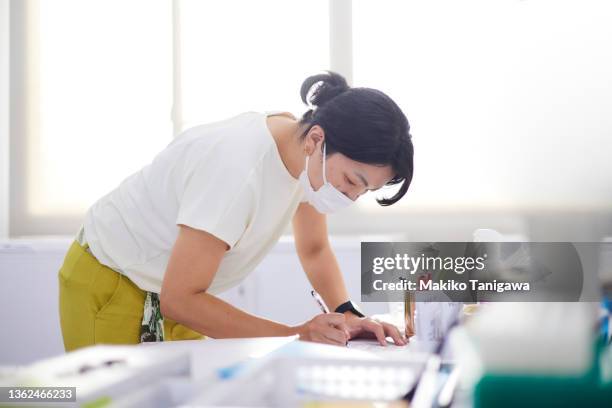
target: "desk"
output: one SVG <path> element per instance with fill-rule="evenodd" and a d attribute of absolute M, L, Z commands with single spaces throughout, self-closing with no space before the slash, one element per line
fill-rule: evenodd
<path fill-rule="evenodd" d="M 118 384 L 116 392 L 109 392 L 113 401 L 124 406 L 141 406 L 160 407 L 177 406 L 192 401 L 203 394 L 211 394 L 224 387 L 234 392 L 236 386 L 219 375 L 238 366 L 236 371 L 259 364 L 266 364 L 271 360 L 263 358 L 275 352 L 282 356 L 290 355 L 297 350 L 297 357 L 315 358 L 319 361 L 334 361 L 338 362 L 367 361 L 378 365 L 377 361 L 387 360 L 397 366 L 401 361 L 416 367 L 426 359 L 429 345 L 413 342 L 406 346 L 396 346 L 390 343 L 385 347 L 381 346 L 374 340 L 352 340 L 348 347 L 344 347 L 298 341 L 295 336 L 283 337 L 233 339 L 214 339 L 152 343 L 147 343 L 131 346 L 117 346 L 117 353 L 140 354 L 141 360 L 154 362 L 172 358 L 181 355 L 182 364 L 175 372 L 185 373 L 172 376 L 159 375 L 139 384 L 133 392 Z M 98 349 L 94 354 L 107 353 L 109 349 L 104 346 L 96 346 L 85 350 Z M 270 373 L 276 369 L 276 359 L 274 365 L 262 372 Z M 59 364 L 46 364 L 53 366 L 62 366 L 65 359 L 61 357 Z M 74 353 L 70 353 L 66 357 L 74 357 Z M 112 378 L 117 374 L 109 373 Z M 242 393 L 245 387 L 239 387 Z"/>
<path fill-rule="evenodd" d="M 260 338 L 228 339 L 217 339 L 174 341 L 154 343 L 143 343 L 134 347 L 146 348 L 152 351 L 152 355 L 159 355 L 159 353 L 181 351 L 189 353 L 191 365 L 191 380 L 202 385 L 210 381 L 218 381 L 217 370 L 251 359 L 260 358 L 294 340 L 294 337 L 264 337 Z"/>

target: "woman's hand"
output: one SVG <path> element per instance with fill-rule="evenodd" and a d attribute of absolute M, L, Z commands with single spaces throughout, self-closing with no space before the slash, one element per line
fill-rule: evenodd
<path fill-rule="evenodd" d="M 367 317 L 361 318 L 349 312 L 345 312 L 345 317 L 346 325 L 349 329 L 350 339 L 359 338 L 377 339 L 381 346 L 387 346 L 386 336 L 391 337 L 396 345 L 401 346 L 407 345 L 408 341 L 393 324 L 372 319 Z"/>
<path fill-rule="evenodd" d="M 345 316 L 340 313 L 328 313 L 326 314 L 319 314 L 312 319 L 296 327 L 297 334 L 301 340 L 346 346 L 349 338 L 349 330 L 345 322 Z"/>

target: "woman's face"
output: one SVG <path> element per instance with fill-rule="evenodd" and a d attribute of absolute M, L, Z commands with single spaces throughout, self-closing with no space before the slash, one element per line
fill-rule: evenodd
<path fill-rule="evenodd" d="M 354 201 L 360 196 L 368 191 L 375 191 L 382 187 L 393 178 L 394 174 L 390 165 L 384 166 L 376 166 L 355 161 L 336 151 L 335 153 L 328 155 L 325 161 L 326 169 L 326 179 L 330 183 L 338 190 Z M 308 134 L 306 142 L 307 152 L 311 150 L 308 167 L 308 177 L 314 190 L 318 190 L 324 184 L 322 171 L 323 159 L 323 154 L 322 150 L 324 138 L 310 138 Z"/>

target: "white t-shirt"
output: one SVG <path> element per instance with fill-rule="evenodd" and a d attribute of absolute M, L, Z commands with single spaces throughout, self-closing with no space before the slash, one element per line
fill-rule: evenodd
<path fill-rule="evenodd" d="M 248 112 L 226 120 L 194 127 L 185 131 L 175 139 L 146 166 L 126 179 L 115 189 L 100 199 L 88 210 L 83 225 L 85 239 L 95 257 L 103 264 L 124 274 L 143 290 L 159 293 L 171 251 L 178 234 L 180 224 L 206 231 L 226 242 L 231 247 L 225 254 L 207 292 L 214 294 L 222 292 L 240 283 L 257 265 L 276 242 L 292 218 L 304 193 L 297 179 L 291 176 L 281 159 L 275 142 L 266 124 L 267 113 Z"/>

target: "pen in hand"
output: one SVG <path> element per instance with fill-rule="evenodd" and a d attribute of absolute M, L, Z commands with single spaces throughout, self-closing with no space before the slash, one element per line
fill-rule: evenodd
<path fill-rule="evenodd" d="M 330 313 L 329 312 L 329 310 L 327 306 L 321 297 L 315 290 L 311 290 L 311 294 L 314 299 L 321 309 L 324 314 Z M 347 339 L 346 346 L 348 346 L 348 341 Z"/>
<path fill-rule="evenodd" d="M 321 297 L 320 296 L 315 290 L 311 290 L 311 294 L 312 296 L 319 306 L 321 308 L 322 312 L 326 314 L 329 313 L 329 309 L 328 308 Z"/>

